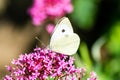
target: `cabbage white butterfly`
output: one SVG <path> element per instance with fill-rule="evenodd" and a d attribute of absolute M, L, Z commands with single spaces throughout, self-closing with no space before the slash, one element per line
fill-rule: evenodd
<path fill-rule="evenodd" d="M 78 35 L 77 34 L 73 32 L 73 29 L 71 24 L 68 18 L 67 17 L 63 17 L 62 20 L 61 18 L 59 22 L 58 20 L 58 22 L 51 37 L 50 41 L 50 45 L 49 46 L 52 51 L 53 51 L 67 55 L 71 55 L 75 54 L 78 48 L 80 43 L 80 39 Z"/>

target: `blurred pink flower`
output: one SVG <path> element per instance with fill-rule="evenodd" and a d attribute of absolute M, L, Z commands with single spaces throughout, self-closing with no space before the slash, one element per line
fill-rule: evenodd
<path fill-rule="evenodd" d="M 97 80 L 97 75 L 93 70 L 91 73 L 90 71 L 90 77 L 86 80 Z"/>
<path fill-rule="evenodd" d="M 48 24 L 46 27 L 46 31 L 50 34 L 52 34 L 55 26 L 52 24 Z"/>
<path fill-rule="evenodd" d="M 71 13 L 73 9 L 73 7 L 71 3 L 71 0 L 34 0 L 34 2 L 32 6 L 30 7 L 28 11 L 30 15 L 32 18 L 33 24 L 37 26 L 41 24 L 42 23 L 44 23 L 42 22 L 48 18 L 50 19 L 51 18 L 56 18 L 61 17 L 68 13 Z"/>

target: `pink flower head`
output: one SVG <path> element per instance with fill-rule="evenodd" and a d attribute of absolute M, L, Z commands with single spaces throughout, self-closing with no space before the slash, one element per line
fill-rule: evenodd
<path fill-rule="evenodd" d="M 71 0 L 44 0 L 44 1 L 46 5 L 45 4 L 46 8 L 46 13 L 50 16 L 55 16 L 55 17 L 59 16 L 60 17 L 66 14 L 67 13 L 68 13 L 72 12 L 73 8 L 71 4 Z"/>
<path fill-rule="evenodd" d="M 97 80 L 97 74 L 93 71 L 91 72 L 90 73 L 90 78 L 86 79 L 89 80 Z"/>
<path fill-rule="evenodd" d="M 19 58 L 15 60 L 15 58 L 12 62 L 12 64 L 15 66 L 7 66 L 7 70 L 11 73 L 10 74 L 5 76 L 4 79 L 5 80 L 45 80 L 51 77 L 53 80 L 53 78 L 55 79 L 57 78 L 59 80 L 80 80 L 84 77 L 86 70 L 85 68 L 75 68 L 74 64 L 73 66 L 74 60 L 74 58 L 73 57 L 62 54 L 60 54 L 50 50 L 48 50 L 45 48 L 35 48 L 34 51 L 28 54 L 24 54 L 19 56 Z M 90 73 L 90 78 L 86 79 L 89 80 L 97 80 L 96 76 L 97 75 L 93 72 Z"/>
<path fill-rule="evenodd" d="M 68 13 L 71 13 L 73 9 L 73 7 L 71 3 L 71 0 L 34 0 L 34 2 L 32 6 L 30 7 L 28 11 L 32 18 L 33 24 L 37 26 L 38 25 L 42 24 L 44 20 L 46 20 L 48 18 L 54 18 L 61 17 Z"/>
<path fill-rule="evenodd" d="M 14 67 L 10 66 L 7 66 L 8 71 L 12 74 L 8 75 L 6 75 L 4 79 L 5 80 L 34 80 L 38 79 L 43 80 L 48 79 L 49 76 L 53 78 L 55 78 L 56 77 L 61 79 L 62 78 L 66 78 L 67 80 L 67 77 L 71 78 L 71 80 L 74 80 L 75 74 L 82 71 L 79 71 L 82 69 L 76 69 L 73 64 L 74 58 L 72 57 L 67 56 L 67 55 L 56 53 L 50 50 L 38 48 L 35 48 L 37 49 L 33 49 L 35 50 L 29 54 L 20 55 L 18 59 L 17 60 L 13 60 L 12 63 L 12 64 L 16 65 Z M 83 73 L 78 73 L 81 74 Z"/>
<path fill-rule="evenodd" d="M 46 31 L 50 34 L 52 34 L 55 26 L 52 24 L 48 24 L 46 27 Z"/>

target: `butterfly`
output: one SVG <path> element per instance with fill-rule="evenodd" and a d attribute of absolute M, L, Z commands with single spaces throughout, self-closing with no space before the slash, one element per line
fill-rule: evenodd
<path fill-rule="evenodd" d="M 76 53 L 80 43 L 80 39 L 78 35 L 77 34 L 73 32 L 73 29 L 71 24 L 68 18 L 66 17 L 64 17 L 60 19 L 56 25 L 50 40 L 50 43 L 49 48 L 53 51 L 67 55 L 72 55 Z"/>

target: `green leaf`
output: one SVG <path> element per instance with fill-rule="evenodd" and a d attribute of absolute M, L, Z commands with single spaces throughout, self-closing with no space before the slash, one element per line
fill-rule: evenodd
<path fill-rule="evenodd" d="M 92 27 L 94 23 L 95 15 L 97 10 L 96 9 L 95 1 L 93 0 L 74 0 L 73 3 L 74 9 L 73 13 L 70 14 L 71 19 L 72 17 L 73 23 L 74 21 L 76 25 L 83 29 L 87 29 Z"/>
<path fill-rule="evenodd" d="M 110 31 L 108 42 L 107 47 L 111 54 L 112 52 L 112 54 L 117 56 L 120 55 L 120 22 L 119 21 L 115 23 L 113 23 L 115 24 L 111 26 L 113 26 Z"/>
<path fill-rule="evenodd" d="M 79 55 L 77 53 L 73 55 L 75 59 L 74 63 L 76 67 L 81 68 L 79 67 L 83 67 L 83 64 Z"/>
<path fill-rule="evenodd" d="M 92 69 L 92 62 L 90 58 L 90 54 L 87 47 L 86 43 L 82 42 L 79 49 L 79 53 L 81 54 L 82 60 L 83 60 L 86 65 L 87 63 L 87 67 L 90 69 Z"/>

